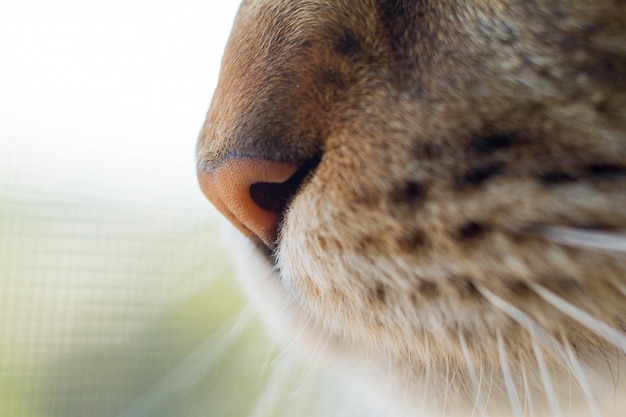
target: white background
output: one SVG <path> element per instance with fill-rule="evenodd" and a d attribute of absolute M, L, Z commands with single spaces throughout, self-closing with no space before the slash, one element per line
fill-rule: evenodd
<path fill-rule="evenodd" d="M 218 77 L 220 59 L 239 1 L 218 2 L 211 0 L 1 0 L 0 5 L 0 182 L 4 187 L 36 184 L 40 188 L 105 189 L 112 187 L 139 188 L 144 192 L 171 193 L 197 193 L 194 160 L 195 142 Z"/>

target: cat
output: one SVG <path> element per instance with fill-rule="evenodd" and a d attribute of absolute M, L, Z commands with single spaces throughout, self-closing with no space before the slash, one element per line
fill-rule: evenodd
<path fill-rule="evenodd" d="M 241 280 L 285 342 L 295 340 L 315 353 L 365 366 L 361 379 L 387 388 L 377 388 L 386 407 L 404 410 L 402 415 L 626 416 L 626 67 L 626 2 L 615 0 L 243 0 L 222 63 L 220 79 L 197 144 L 198 177 L 203 192 L 250 243 L 254 253 L 239 255 L 241 263 L 253 263 Z"/>

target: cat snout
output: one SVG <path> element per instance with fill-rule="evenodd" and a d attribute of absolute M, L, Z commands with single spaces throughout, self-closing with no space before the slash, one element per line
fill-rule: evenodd
<path fill-rule="evenodd" d="M 242 158 L 235 157 L 222 162 L 218 167 L 210 170 L 198 169 L 198 179 L 203 192 L 222 214 L 242 232 L 254 240 L 258 240 L 270 249 L 274 247 L 279 224 L 286 206 L 299 187 L 301 180 L 298 166 L 292 163 L 250 158 L 246 157 Z"/>

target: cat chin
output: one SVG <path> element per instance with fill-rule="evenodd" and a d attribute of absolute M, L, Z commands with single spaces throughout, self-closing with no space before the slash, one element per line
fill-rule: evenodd
<path fill-rule="evenodd" d="M 280 345 L 295 345 L 296 350 L 316 350 L 322 334 L 312 322 L 311 317 L 305 315 L 294 300 L 288 289 L 281 285 L 281 278 L 273 263 L 272 259 L 268 256 L 248 238 L 228 222 L 224 220 L 222 224 L 222 235 L 226 245 L 235 261 L 236 277 L 239 284 L 263 325 Z M 332 356 L 329 351 L 325 351 L 324 356 Z"/>
<path fill-rule="evenodd" d="M 324 339 L 321 333 L 297 307 L 290 294 L 280 283 L 280 277 L 270 258 L 249 239 L 227 221 L 222 221 L 222 236 L 225 244 L 235 260 L 236 277 L 253 310 L 279 347 L 279 358 L 272 360 L 272 366 L 279 369 L 288 369 L 286 379 L 293 381 L 293 376 L 304 373 L 303 382 L 296 381 L 294 390 L 303 391 L 307 403 L 311 402 L 310 396 L 314 395 L 315 408 L 320 411 L 314 415 L 334 415 L 339 407 L 356 412 L 363 417 L 373 417 L 383 415 L 391 417 L 412 417 L 405 408 L 396 412 L 389 409 L 388 399 L 398 389 L 390 380 L 390 375 L 379 366 L 357 354 L 350 355 L 333 347 L 331 343 Z M 296 397 L 293 401 L 303 400 Z"/>
<path fill-rule="evenodd" d="M 250 302 L 263 318 L 263 323 L 271 331 L 273 336 L 278 337 L 282 340 L 286 340 L 290 330 L 279 324 L 287 316 L 290 309 L 288 298 L 284 295 L 279 283 L 279 276 L 270 259 L 258 249 L 254 243 L 229 222 L 223 219 L 221 223 L 222 235 L 225 245 L 228 249 L 234 262 L 237 281 Z"/>
<path fill-rule="evenodd" d="M 475 399 L 470 395 L 456 398 L 451 387 L 441 378 L 431 375 L 429 381 L 422 380 L 409 382 L 389 369 L 388 365 L 346 349 L 341 340 L 331 341 L 322 329 L 316 326 L 310 316 L 302 311 L 287 288 L 281 284 L 282 280 L 271 259 L 252 242 L 228 222 L 224 221 L 222 234 L 236 262 L 236 274 L 240 285 L 249 300 L 252 309 L 276 341 L 279 348 L 278 358 L 272 362 L 272 366 L 282 369 L 295 384 L 291 389 L 300 391 L 300 384 L 311 384 L 309 393 L 303 394 L 308 404 L 313 395 L 320 411 L 317 415 L 334 415 L 334 407 L 339 403 L 347 410 L 355 410 L 356 414 L 363 417 L 384 415 L 391 417 L 410 417 L 438 415 L 467 417 L 467 407 L 475 406 Z M 626 398 L 618 393 L 626 391 L 626 364 L 623 358 L 614 359 L 600 355 L 596 358 L 587 357 L 591 369 L 603 369 L 601 362 L 613 370 L 613 378 L 604 372 L 591 379 L 594 392 L 612 392 L 616 394 L 601 397 L 613 399 L 606 403 L 597 404 L 599 415 L 606 417 L 619 417 L 621 410 L 626 410 Z M 563 415 L 570 417 L 585 417 L 593 415 L 585 399 L 585 395 L 574 388 L 567 389 L 573 382 L 569 377 L 554 378 Z M 488 414 L 503 417 L 515 415 L 502 391 L 499 396 L 492 392 Z M 531 408 L 540 415 L 550 407 L 544 398 L 540 403 L 540 394 L 536 392 Z M 503 381 L 491 374 L 492 383 L 504 387 Z M 441 395 L 434 392 L 449 392 L 450 396 L 445 402 L 440 399 Z M 293 398 L 286 401 L 298 401 L 303 398 Z M 297 382 L 300 373 L 304 382 Z"/>

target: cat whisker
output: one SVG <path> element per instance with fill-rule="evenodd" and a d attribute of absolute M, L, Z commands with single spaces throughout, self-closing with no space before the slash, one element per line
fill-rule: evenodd
<path fill-rule="evenodd" d="M 570 360 L 571 367 L 570 367 L 576 379 L 584 394 L 590 410 L 595 417 L 602 417 L 593 394 L 592 389 L 584 369 L 577 357 L 570 343 L 564 338 L 565 349 Z"/>
<path fill-rule="evenodd" d="M 262 386 L 265 382 L 265 375 L 268 375 L 272 366 L 271 363 L 272 358 L 275 354 L 278 349 L 278 342 L 274 341 L 268 345 L 266 351 L 265 355 L 263 357 L 262 365 L 259 369 L 258 377 L 257 382 L 257 387 Z"/>
<path fill-rule="evenodd" d="M 429 403 L 429 390 L 431 383 L 431 367 L 432 361 L 430 349 L 430 343 L 428 343 L 428 336 L 424 334 L 424 350 L 422 354 L 422 362 L 424 365 L 424 371 L 421 376 L 422 383 L 420 385 L 421 397 L 419 409 L 420 412 L 419 415 L 426 415 L 427 413 L 426 409 Z"/>
<path fill-rule="evenodd" d="M 532 340 L 532 345 L 539 369 L 541 378 L 550 407 L 552 413 L 554 417 L 563 417 L 559 402 L 552 381 L 551 377 L 541 350 L 534 337 Z"/>
<path fill-rule="evenodd" d="M 294 304 L 295 300 L 293 297 L 290 297 L 288 302 L 281 308 L 277 311 L 263 320 L 262 324 L 266 326 L 270 325 L 274 321 L 279 321 L 281 317 L 285 314 L 292 304 Z"/>
<path fill-rule="evenodd" d="M 610 256 L 623 258 L 626 257 L 626 232 L 610 232 L 599 230 L 592 230 L 560 226 L 540 226 L 530 229 L 528 232 L 533 235 L 539 236 L 547 240 L 564 245 L 592 251 L 598 251 Z"/>
<path fill-rule="evenodd" d="M 591 386 L 583 367 L 570 344 L 568 343 L 565 334 L 563 337 L 563 344 L 559 343 L 557 339 L 546 331 L 527 315 L 517 308 L 513 306 L 481 286 L 479 290 L 493 305 L 500 309 L 517 322 L 529 332 L 534 341 L 539 343 L 554 356 L 561 365 L 570 372 L 582 390 L 590 407 L 591 411 L 595 413 L 598 409 L 596 402 L 592 394 Z M 549 379 L 546 368 L 542 373 L 542 379 L 545 385 Z M 539 363 L 544 362 L 539 350 L 537 348 L 535 352 Z M 556 409 L 555 405 L 551 403 L 551 407 Z"/>
<path fill-rule="evenodd" d="M 278 391 L 278 387 L 280 386 L 281 382 L 285 380 L 289 374 L 289 370 L 281 369 L 284 367 L 280 365 L 273 366 L 268 377 L 265 381 L 265 385 L 262 391 L 258 395 L 256 400 L 248 416 L 251 417 L 262 417 L 266 416 L 270 413 L 275 413 L 277 397 L 274 392 Z"/>
<path fill-rule="evenodd" d="M 445 378 L 445 383 L 443 393 L 440 394 L 439 398 L 443 398 L 443 404 L 441 408 L 441 415 L 445 417 L 448 398 L 449 390 L 451 382 L 449 363 L 449 361 L 447 357 L 445 360 L 446 369 Z"/>
<path fill-rule="evenodd" d="M 484 402 L 485 404 L 489 404 L 489 401 L 494 390 L 493 391 L 494 379 L 494 368 L 490 367 L 489 385 L 487 389 L 487 396 Z M 481 417 L 483 417 L 487 415 L 487 411 L 486 406 L 485 408 L 482 412 Z"/>
<path fill-rule="evenodd" d="M 626 335 L 618 330 L 612 327 L 606 323 L 594 317 L 590 314 L 555 294 L 547 289 L 536 283 L 529 283 L 530 288 L 543 299 L 569 317 L 581 324 L 617 347 L 626 355 Z"/>
<path fill-rule="evenodd" d="M 451 401 L 449 393 L 452 392 L 456 395 L 459 394 L 455 391 L 451 391 L 456 385 L 455 380 L 459 375 L 460 370 L 457 362 L 452 361 L 452 368 L 449 372 L 451 366 L 449 358 L 446 362 L 447 375 L 451 372 L 451 376 L 447 379 L 446 384 L 444 403 L 444 412 L 447 407 L 449 402 L 452 403 L 455 401 Z"/>
<path fill-rule="evenodd" d="M 272 366 L 284 356 L 286 352 L 290 350 L 300 337 L 308 326 L 311 320 L 312 320 L 313 314 L 310 314 L 308 318 L 297 333 L 295 335 L 290 343 L 271 361 Z"/>
<path fill-rule="evenodd" d="M 220 363 L 221 359 L 225 357 L 237 339 L 242 333 L 242 329 L 251 323 L 254 316 L 252 309 L 244 309 L 238 316 L 222 325 L 217 331 L 207 338 L 194 350 L 179 362 L 175 367 L 162 377 L 144 393 L 139 396 L 116 416 L 121 417 L 136 417 L 152 415 L 170 399 L 179 392 L 187 390 L 196 385 Z M 233 331 L 232 328 L 235 323 L 239 324 L 239 331 Z"/>
<path fill-rule="evenodd" d="M 410 387 L 414 385 L 412 369 L 415 369 L 415 362 L 414 357 L 411 351 L 408 356 L 409 356 L 408 361 L 411 365 L 410 367 L 406 367 L 404 374 L 404 387 L 403 392 L 401 397 L 406 403 L 409 398 Z"/>
<path fill-rule="evenodd" d="M 484 367 L 481 365 L 479 374 L 477 383 L 478 381 L 477 391 L 475 395 L 475 399 L 474 403 L 470 417 L 473 417 L 480 408 L 480 415 L 483 416 L 486 414 L 487 408 L 487 402 L 483 397 L 482 399 L 483 393 Z M 487 399 L 490 393 L 491 392 L 487 391 Z"/>
<path fill-rule="evenodd" d="M 329 340 L 329 336 L 324 337 L 320 334 L 317 342 L 311 353 L 311 356 L 306 366 L 305 365 L 304 373 L 302 377 L 300 382 L 296 388 L 293 394 L 298 394 L 302 389 L 310 380 L 315 370 L 318 366 L 323 357 L 324 353 L 328 346 Z"/>
<path fill-rule="evenodd" d="M 513 378 L 502 336 L 500 331 L 498 330 L 496 334 L 501 369 L 510 405 L 514 416 L 518 417 L 522 417 L 523 415 L 520 405 L 516 387 Z"/>
<path fill-rule="evenodd" d="M 242 333 L 251 323 L 253 318 L 256 314 L 256 308 L 252 305 L 249 302 L 238 314 L 234 323 L 231 327 L 228 332 L 227 337 L 236 337 Z"/>
<path fill-rule="evenodd" d="M 477 286 L 480 293 L 492 304 L 520 325 L 531 335 L 533 339 L 539 342 L 560 364 L 566 368 L 568 367 L 569 360 L 561 345 L 558 340 L 544 329 L 535 321 L 519 309 L 493 293 L 489 290 L 482 286 Z"/>
<path fill-rule="evenodd" d="M 475 368 L 469 352 L 465 338 L 462 332 L 460 330 L 458 333 L 459 343 L 461 347 L 465 361 L 466 367 L 470 378 L 470 382 L 476 398 L 472 414 L 473 417 L 480 399 L 481 383 L 477 376 Z"/>
<path fill-rule="evenodd" d="M 532 404 L 533 404 L 530 390 L 529 383 L 525 367 L 521 367 L 521 371 L 524 389 L 524 394 L 523 409 L 522 411 L 524 416 L 527 416 L 527 410 L 530 416 L 531 417 L 535 416 L 534 415 Z"/>

